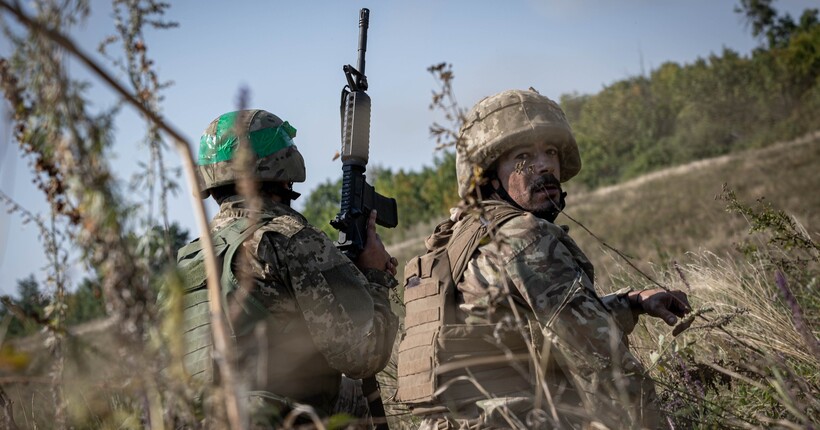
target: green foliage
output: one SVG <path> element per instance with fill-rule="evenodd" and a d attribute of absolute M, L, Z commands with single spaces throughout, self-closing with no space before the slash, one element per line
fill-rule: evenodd
<path fill-rule="evenodd" d="M 771 235 L 768 241 L 769 244 L 781 247 L 787 251 L 795 250 L 808 253 L 811 260 L 817 262 L 820 245 L 814 242 L 810 236 L 799 228 L 795 220 L 783 211 L 775 209 L 770 203 L 766 202 L 764 197 L 757 199 L 757 210 L 738 201 L 737 197 L 734 191 L 724 185 L 723 192 L 720 197 L 728 203 L 727 210 L 744 216 L 750 224 L 750 233 L 761 232 L 769 232 Z"/>
<path fill-rule="evenodd" d="M 105 316 L 105 308 L 102 295 L 102 290 L 99 283 L 94 281 L 89 278 L 85 278 L 73 293 L 69 293 L 66 298 L 67 311 L 66 320 L 66 324 L 70 326 L 93 320 Z"/>
<path fill-rule="evenodd" d="M 133 243 L 137 253 L 146 263 L 150 272 L 159 275 L 164 273 L 176 265 L 176 252 L 190 241 L 189 232 L 174 221 L 167 229 L 157 225 L 149 227 L 140 235 L 133 233 L 129 234 L 129 241 Z M 156 276 L 152 281 L 152 286 L 154 293 L 158 292 L 159 287 L 162 280 L 160 276 Z"/>
<path fill-rule="evenodd" d="M 751 57 L 743 57 L 729 49 L 687 65 L 668 63 L 662 65 L 647 77 L 634 77 L 614 83 L 597 94 L 588 96 L 564 95 L 559 99 L 573 127 L 585 164 L 577 180 L 590 188 L 611 184 L 662 168 L 792 138 L 820 127 L 818 105 L 818 80 L 820 76 L 820 28 L 816 10 L 807 10 L 797 25 L 789 16 L 778 17 L 767 1 L 743 1 L 747 16 L 753 16 L 753 35 L 770 32 L 776 40 L 768 49 L 757 49 Z"/>
<path fill-rule="evenodd" d="M 788 45 L 792 36 L 796 33 L 806 31 L 818 23 L 818 9 L 808 9 L 804 11 L 797 24 L 788 13 L 781 17 L 771 5 L 773 0 L 740 0 L 740 6 L 735 8 L 736 12 L 744 15 L 747 22 L 751 27 L 753 36 L 766 39 L 769 47 L 782 47 Z"/>
<path fill-rule="evenodd" d="M 43 319 L 43 310 L 48 302 L 33 274 L 27 278 L 17 281 L 17 292 L 18 298 L 14 299 L 9 297 L 4 297 L 2 305 L 0 308 L 0 317 L 6 318 L 11 318 L 6 335 L 10 337 L 26 336 L 37 332 L 40 327 L 36 322 Z"/>
<path fill-rule="evenodd" d="M 166 354 L 176 357 L 181 353 L 145 342 L 157 328 L 150 288 L 188 232 L 155 228 L 154 208 L 164 215 L 166 194 L 176 188 L 166 175 L 157 124 L 148 124 L 145 138 L 152 156 L 131 185 L 151 190 L 141 195 L 139 205 L 148 207 L 145 223 L 135 222 L 135 202 L 125 202 L 107 162 L 112 147 L 111 128 L 118 109 L 91 111 L 85 97 L 90 84 L 67 79 L 66 49 L 55 46 L 49 37 L 16 24 L 4 28 L 15 55 L 0 61 L 0 83 L 14 113 L 15 136 L 32 162 L 38 184 L 52 208 L 51 227 L 41 225 L 51 268 L 46 295 L 33 277 L 18 282 L 19 299 L 8 298 L 0 310 L 9 335 L 20 335 L 51 327 L 34 350 L 0 353 L 1 372 L 26 370 L 24 377 L 51 376 L 46 384 L 19 383 L 16 406 L 33 427 L 137 427 L 149 422 L 176 428 L 191 427 L 200 421 L 182 412 L 195 406 L 184 386 L 165 377 Z M 676 427 L 769 426 L 806 427 L 820 419 L 818 355 L 807 353 L 818 344 L 809 327 L 817 327 L 817 246 L 790 217 L 765 204 L 753 209 L 735 201 L 735 211 L 751 221 L 754 231 L 771 239 L 744 244 L 751 263 L 741 271 L 720 260 L 682 269 L 693 282 L 682 281 L 701 312 L 692 326 L 681 336 L 669 336 L 667 326 L 657 326 L 636 342 L 654 369 Z M 659 168 L 786 139 L 818 128 L 820 117 L 820 28 L 816 10 L 806 10 L 798 21 L 777 14 L 769 0 L 743 0 L 739 9 L 753 24 L 753 36 L 766 36 L 768 43 L 746 58 L 728 49 L 687 65 L 665 64 L 648 75 L 619 81 L 597 94 L 563 96 L 560 100 L 573 124 L 586 165 L 578 181 L 590 187 L 609 184 Z M 409 171 L 370 167 L 368 178 L 382 194 L 397 198 L 402 228 L 443 217 L 456 200 L 454 153 L 443 151 L 430 167 Z M 142 0 L 114 0 L 118 35 L 103 46 L 122 45 L 124 59 L 109 58 L 129 79 L 134 95 L 157 113 L 163 87 L 146 55 L 144 25 L 167 28 L 161 17 L 168 4 Z M 692 237 L 703 224 L 693 191 L 683 199 L 677 186 L 662 193 L 676 198 L 672 203 L 646 193 L 640 211 L 661 217 L 671 237 Z M 443 84 L 430 107 L 444 110 L 446 123 L 430 128 L 440 145 L 453 146 L 463 113 L 453 97 L 451 66 L 443 63 L 429 69 Z M 60 32 L 79 23 L 89 10 L 86 0 L 61 2 L 35 1 L 38 21 Z M 307 199 L 305 215 L 334 238 L 328 223 L 338 211 L 340 180 L 322 183 Z M 72 292 L 66 289 L 67 245 L 69 239 L 95 272 Z M 66 326 L 104 315 L 103 298 L 117 321 L 85 338 L 67 336 Z M 650 225 L 613 202 L 600 211 L 608 219 L 630 215 L 632 226 Z M 669 242 L 657 238 L 656 246 L 671 254 Z M 671 286 L 675 273 L 666 273 L 662 282 Z M 686 215 L 670 223 L 673 213 Z M 616 228 L 592 230 L 620 233 Z M 402 239 L 402 231 L 387 234 Z M 790 181 L 787 174 L 775 182 Z"/>
<path fill-rule="evenodd" d="M 449 208 L 458 202 L 455 165 L 455 154 L 450 151 L 442 151 L 440 156 L 434 158 L 432 167 L 425 167 L 419 172 L 400 170 L 394 173 L 390 168 L 375 167 L 368 170 L 368 179 L 380 194 L 395 198 L 397 202 L 399 223 L 398 232 L 385 229 L 379 233 L 389 240 L 403 237 L 402 232 L 408 227 L 431 220 L 446 217 Z M 335 217 L 339 210 L 341 191 L 341 178 L 334 181 L 327 181 L 321 184 L 308 195 L 302 212 L 308 220 L 332 238 L 336 238 L 337 232 L 328 222 Z"/>
<path fill-rule="evenodd" d="M 820 128 L 820 26 L 815 9 L 806 10 L 797 23 L 788 15 L 780 17 L 766 0 L 744 0 L 737 10 L 751 22 L 753 36 L 767 35 L 775 41 L 747 57 L 729 49 L 685 65 L 665 63 L 646 76 L 628 78 L 610 85 L 595 95 L 564 94 L 559 102 L 571 122 L 583 159 L 583 169 L 573 182 L 589 188 L 612 184 L 667 167 L 787 140 Z M 400 223 L 398 232 L 388 233 L 388 237 L 402 238 L 407 228 L 447 215 L 447 209 L 457 202 L 453 152 L 445 152 L 429 166 L 409 172 L 377 168 L 370 175 L 380 193 L 397 199 Z M 442 88 L 435 92 L 430 108 L 444 113 L 446 125 L 434 124 L 430 131 L 441 147 L 453 146 L 463 117 L 452 90 L 453 73 L 450 64 L 442 63 L 429 68 Z M 307 218 L 334 237 L 335 233 L 327 223 L 337 212 L 340 181 L 330 181 L 318 187 L 308 198 L 305 210 Z"/>
<path fill-rule="evenodd" d="M 0 319 L 8 317 L 10 321 L 6 335 L 10 338 L 23 337 L 39 332 L 46 325 L 56 327 L 57 321 L 49 321 L 46 317 L 48 308 L 55 305 L 50 303 L 52 299 L 40 286 L 33 274 L 28 277 L 17 282 L 18 289 L 16 298 L 4 297 L 0 306 Z M 99 282 L 86 277 L 74 292 L 66 293 L 63 300 L 65 309 L 64 323 L 70 326 L 93 320 L 105 316 L 105 312 L 101 289 Z"/>
<path fill-rule="evenodd" d="M 340 178 L 334 181 L 329 180 L 321 184 L 306 196 L 306 201 L 302 214 L 309 220 L 311 224 L 317 227 L 330 237 L 335 239 L 338 235 L 336 231 L 329 223 L 339 211 L 340 207 L 342 179 L 340 174 Z M 380 193 L 385 194 L 383 190 L 376 188 Z"/>
<path fill-rule="evenodd" d="M 38 332 L 44 324 L 49 324 L 45 317 L 45 312 L 51 300 L 50 295 L 42 289 L 33 274 L 17 282 L 17 298 L 5 298 L 7 304 L 0 307 L 0 319 L 8 315 L 11 319 L 7 333 L 9 337 L 22 337 Z M 175 261 L 176 251 L 188 242 L 188 231 L 173 222 L 167 231 L 159 226 L 155 226 L 139 237 L 133 234 L 130 237 L 141 256 L 146 259 L 152 273 L 163 274 L 169 264 Z M 99 270 L 93 276 L 84 278 L 74 292 L 67 292 L 63 300 L 65 308 L 65 324 L 70 326 L 94 320 L 106 315 Z M 154 283 L 157 288 L 161 277 L 157 276 Z"/>

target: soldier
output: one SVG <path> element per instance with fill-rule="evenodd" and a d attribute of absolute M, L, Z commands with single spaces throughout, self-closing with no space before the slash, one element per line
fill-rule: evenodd
<path fill-rule="evenodd" d="M 238 356 L 237 363 L 248 391 L 252 424 L 261 427 L 276 426 L 298 404 L 312 406 L 320 418 L 340 413 L 366 418 L 368 412 L 358 379 L 369 377 L 383 369 L 390 357 L 399 321 L 389 308 L 388 291 L 395 286 L 396 260 L 389 255 L 375 232 L 375 214 L 371 214 L 366 247 L 354 264 L 336 249 L 332 242 L 289 205 L 299 194 L 292 190 L 292 183 L 305 181 L 305 164 L 292 139 L 297 132 L 289 123 L 264 110 L 246 110 L 224 114 L 212 121 L 202 136 L 199 149 L 198 171 L 202 198 L 212 197 L 220 205 L 211 225 L 217 257 L 222 263 L 222 292 L 225 310 Z M 178 262 L 185 279 L 185 367 L 195 380 L 206 384 L 218 376 L 213 364 L 203 254 L 198 239 L 179 251 Z M 256 204 L 237 192 L 237 183 L 249 178 L 255 186 Z M 252 159 L 247 163 L 238 162 L 239 146 L 245 144 Z"/>
<path fill-rule="evenodd" d="M 568 234 L 568 229 L 553 223 L 566 201 L 560 185 L 580 172 L 581 161 L 573 133 L 559 105 L 534 91 L 511 90 L 482 99 L 467 115 L 461 131 L 456 163 L 459 193 L 463 201 L 427 240 L 428 253 L 410 260 L 405 269 L 406 330 L 399 348 L 399 399 L 407 403 L 415 414 L 423 417 L 421 429 L 476 428 L 568 428 L 588 426 L 594 422 L 612 428 L 661 426 L 654 384 L 628 349 L 626 335 L 632 331 L 641 313 L 659 317 L 671 326 L 690 309 L 685 293 L 660 289 L 634 291 L 627 289 L 602 297 L 595 292 L 593 266 Z"/>

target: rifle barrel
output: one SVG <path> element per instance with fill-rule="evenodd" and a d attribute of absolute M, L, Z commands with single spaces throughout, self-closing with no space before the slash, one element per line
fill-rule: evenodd
<path fill-rule="evenodd" d="M 367 46 L 367 33 L 369 25 L 369 9 L 363 7 L 360 12 L 359 29 L 358 54 L 357 65 L 357 70 L 360 74 L 361 77 L 357 77 L 357 84 L 361 85 L 362 77 L 366 76 L 365 71 L 365 57 Z M 363 90 L 368 89 L 364 87 Z"/>

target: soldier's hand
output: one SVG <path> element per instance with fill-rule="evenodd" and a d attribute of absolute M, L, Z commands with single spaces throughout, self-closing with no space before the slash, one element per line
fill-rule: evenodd
<path fill-rule="evenodd" d="M 364 248 L 358 257 L 355 264 L 362 270 L 367 269 L 374 269 L 388 272 L 395 276 L 397 272 L 398 262 L 396 258 L 390 256 L 376 231 L 376 222 L 377 212 L 371 211 L 367 226 L 367 240 Z"/>
<path fill-rule="evenodd" d="M 632 306 L 651 316 L 658 317 L 665 321 L 668 325 L 672 326 L 677 322 L 678 317 L 682 317 L 691 311 L 691 307 L 688 301 L 686 293 L 678 290 L 669 291 L 659 288 L 654 289 L 630 292 L 628 296 Z"/>

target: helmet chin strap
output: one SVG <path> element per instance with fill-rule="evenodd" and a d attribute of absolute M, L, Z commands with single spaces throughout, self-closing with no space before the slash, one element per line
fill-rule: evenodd
<path fill-rule="evenodd" d="M 269 192 L 278 196 L 282 198 L 282 202 L 280 203 L 290 206 L 292 200 L 298 199 L 302 195 L 299 193 L 294 191 L 289 187 L 284 186 L 279 184 L 275 184 L 268 188 Z"/>
<path fill-rule="evenodd" d="M 518 209 L 532 213 L 536 217 L 546 220 L 553 223 L 557 217 L 566 205 L 566 200 L 567 193 L 561 189 L 559 201 L 554 205 L 548 209 L 539 211 L 534 211 L 528 210 L 520 206 L 509 194 L 503 187 L 500 180 L 494 175 L 489 181 L 492 185 L 493 179 L 498 180 L 498 187 L 491 185 L 493 190 L 497 195 Z"/>

